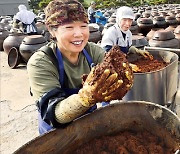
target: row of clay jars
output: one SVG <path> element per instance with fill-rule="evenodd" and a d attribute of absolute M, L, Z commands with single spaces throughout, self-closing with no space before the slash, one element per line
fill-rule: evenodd
<path fill-rule="evenodd" d="M 146 36 L 148 41 L 149 40 L 153 37 L 153 36 L 155 32 L 159 30 L 163 30 L 164 28 L 152 28 L 148 34 Z M 169 27 L 165 28 L 166 29 L 164 30 L 171 31 L 174 33 L 174 29 L 175 31 L 176 27 L 179 27 L 176 25 L 170 25 Z"/>
<path fill-rule="evenodd" d="M 23 39 L 21 44 L 20 44 L 19 48 L 15 47 L 12 47 L 9 52 L 8 55 L 8 63 L 9 67 L 14 68 L 15 68 L 21 63 L 27 63 L 30 57 L 41 47 L 47 44 L 47 42 L 45 38 L 41 35 L 29 35 L 25 37 L 23 38 L 25 39 Z"/>

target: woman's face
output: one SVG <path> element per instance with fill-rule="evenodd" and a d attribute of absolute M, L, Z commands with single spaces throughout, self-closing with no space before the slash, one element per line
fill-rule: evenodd
<path fill-rule="evenodd" d="M 130 30 L 130 28 L 132 24 L 133 20 L 128 18 L 123 18 L 123 20 L 122 18 L 119 24 L 119 25 L 123 31 L 127 31 L 129 28 Z"/>
<path fill-rule="evenodd" d="M 86 44 L 87 44 L 89 36 L 89 29 L 88 24 L 80 21 L 76 21 L 78 22 L 73 22 L 68 24 L 62 25 L 59 26 L 56 31 L 53 32 L 54 38 L 55 36 L 57 40 L 57 44 L 61 51 L 62 52 L 78 53 L 82 51 Z"/>

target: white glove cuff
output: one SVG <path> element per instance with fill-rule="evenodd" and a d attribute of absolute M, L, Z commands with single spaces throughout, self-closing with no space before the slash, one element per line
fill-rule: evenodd
<path fill-rule="evenodd" d="M 73 94 L 75 95 L 72 95 L 62 101 L 57 104 L 55 108 L 55 112 L 56 120 L 60 123 L 66 123 L 70 122 L 81 115 L 90 108 L 88 107 L 86 107 L 82 105 L 82 101 L 83 102 L 80 98 L 78 94 Z"/>

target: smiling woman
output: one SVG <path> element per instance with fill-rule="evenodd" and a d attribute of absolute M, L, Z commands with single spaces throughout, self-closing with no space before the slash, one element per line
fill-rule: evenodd
<path fill-rule="evenodd" d="M 82 4 L 75 0 L 55 0 L 50 2 L 45 9 L 45 23 L 49 31 L 54 38 L 55 42 L 54 40 L 34 53 L 28 61 L 27 68 L 31 90 L 33 96 L 37 102 L 39 114 L 39 133 L 42 134 L 54 128 L 63 127 L 75 119 L 82 115 L 86 113 L 91 112 L 96 109 L 96 105 L 97 101 L 91 102 L 89 98 L 93 92 L 88 92 L 89 89 L 85 89 L 82 85 L 81 75 L 90 73 L 92 64 L 95 65 L 99 63 L 103 60 L 104 56 L 104 50 L 96 44 L 88 42 L 89 34 L 88 19 L 86 11 L 82 5 Z M 79 95 L 79 90 L 84 88 L 83 92 L 86 94 Z M 95 93 L 96 89 L 95 87 L 94 91 Z"/>

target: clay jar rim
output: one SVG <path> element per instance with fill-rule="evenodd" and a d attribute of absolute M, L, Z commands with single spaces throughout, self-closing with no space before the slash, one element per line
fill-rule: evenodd
<path fill-rule="evenodd" d="M 155 32 L 152 39 L 155 40 L 161 41 L 170 40 L 175 38 L 175 36 L 172 31 L 168 30 L 159 30 Z"/>
<path fill-rule="evenodd" d="M 17 67 L 20 63 L 20 58 L 21 60 L 20 54 L 17 48 L 13 47 L 12 47 L 9 52 L 8 55 L 8 63 L 9 67 L 13 69 Z"/>
<path fill-rule="evenodd" d="M 22 41 L 23 44 L 27 45 L 40 44 L 47 42 L 46 41 L 46 39 L 41 35 L 29 35 L 25 37 Z"/>

